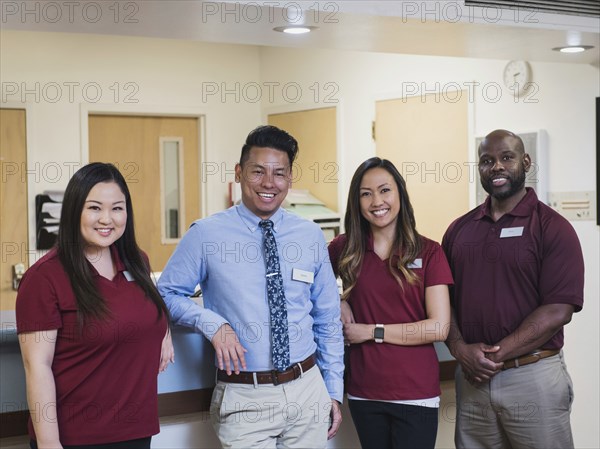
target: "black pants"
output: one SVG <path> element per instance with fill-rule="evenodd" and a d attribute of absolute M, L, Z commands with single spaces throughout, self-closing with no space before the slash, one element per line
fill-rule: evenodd
<path fill-rule="evenodd" d="M 83 445 L 73 446 L 63 445 L 63 449 L 150 449 L 151 443 L 151 437 L 105 444 Z M 30 444 L 31 449 L 38 449 L 36 441 L 32 440 L 31 439 Z"/>
<path fill-rule="evenodd" d="M 433 408 L 420 406 L 390 403 L 377 401 L 349 400 L 349 408 L 363 449 L 371 448 L 376 449 L 434 449 L 438 426 L 438 408 Z"/>

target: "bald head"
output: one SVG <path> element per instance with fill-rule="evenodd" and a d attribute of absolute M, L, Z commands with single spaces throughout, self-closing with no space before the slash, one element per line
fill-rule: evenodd
<path fill-rule="evenodd" d="M 479 153 L 481 154 L 482 149 L 488 148 L 492 144 L 506 139 L 512 143 L 512 148 L 517 152 L 521 154 L 525 153 L 524 145 L 522 139 L 517 135 L 507 130 L 502 129 L 498 129 L 488 133 L 480 144 L 479 149 Z"/>

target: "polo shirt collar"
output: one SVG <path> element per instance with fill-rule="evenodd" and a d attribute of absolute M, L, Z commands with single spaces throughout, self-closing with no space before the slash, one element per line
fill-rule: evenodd
<path fill-rule="evenodd" d="M 534 190 L 530 187 L 526 187 L 526 194 L 510 213 L 509 211 L 506 215 L 525 217 L 530 215 L 538 202 L 538 198 Z M 480 220 L 485 217 L 492 218 L 491 211 L 491 197 L 489 194 L 473 218 L 475 220 Z"/>
<path fill-rule="evenodd" d="M 373 235 L 371 231 L 370 230 L 367 236 L 367 240 L 365 250 L 367 251 L 374 252 L 374 240 Z M 399 258 L 400 254 L 398 248 L 394 248 L 392 254 L 394 256 L 398 256 Z"/>
<path fill-rule="evenodd" d="M 262 219 L 258 217 L 253 213 L 241 202 L 236 206 L 238 215 L 244 224 L 249 230 L 252 234 L 259 228 L 259 224 Z M 274 223 L 273 228 L 276 233 L 280 231 L 280 228 L 282 224 L 285 213 L 284 209 L 280 207 L 269 219 Z"/>
<path fill-rule="evenodd" d="M 114 262 L 117 273 L 122 272 L 127 270 L 124 264 L 119 255 L 116 245 L 110 245 L 110 251 L 112 259 Z M 88 261 L 91 268 L 94 276 L 100 276 L 95 267 Z"/>

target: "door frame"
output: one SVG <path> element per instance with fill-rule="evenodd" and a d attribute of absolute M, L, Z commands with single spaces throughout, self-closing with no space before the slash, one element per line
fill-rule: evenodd
<path fill-rule="evenodd" d="M 465 161 L 471 164 L 477 164 L 476 156 L 475 139 L 477 135 L 475 131 L 475 102 L 477 97 L 474 93 L 471 101 L 467 100 L 467 130 L 468 146 L 466 150 L 468 152 Z M 372 96 L 372 121 L 375 122 L 376 118 L 376 102 L 380 101 L 395 100 L 400 100 L 404 98 L 409 98 L 420 97 L 424 94 L 444 94 L 466 90 L 466 88 L 449 88 L 442 91 L 433 91 L 421 92 L 410 95 L 403 94 L 401 91 L 395 91 L 383 92 Z M 477 205 L 476 190 L 478 179 L 478 171 L 474 172 L 475 177 L 474 182 L 469 182 L 469 198 L 468 202 L 470 210 Z M 376 155 L 376 141 L 372 139 L 373 145 L 373 155 Z M 465 174 L 470 177 L 473 173 L 470 166 Z"/>
<path fill-rule="evenodd" d="M 268 115 L 297 112 L 303 112 L 311 110 L 335 108 L 336 120 L 336 156 L 338 167 L 338 181 L 337 185 L 338 213 L 340 214 L 342 226 L 346 203 L 342 200 L 344 197 L 344 184 L 343 169 L 345 163 L 342 149 L 344 148 L 343 121 L 343 100 L 338 98 L 337 103 L 325 104 L 291 104 L 262 108 L 261 113 L 263 123 L 268 123 Z"/>
<path fill-rule="evenodd" d="M 206 111 L 200 108 L 186 107 L 142 105 L 94 104 L 81 103 L 80 106 L 80 159 L 83 166 L 89 162 L 89 115 L 109 115 L 132 116 L 163 117 L 198 118 L 198 146 L 197 150 L 199 158 L 198 177 L 202 172 L 201 164 L 207 160 L 207 155 L 208 137 L 206 131 L 206 125 L 207 115 Z M 207 217 L 207 189 L 202 187 L 202 183 L 199 182 L 200 191 L 199 196 L 201 202 L 200 209 L 201 218 Z"/>

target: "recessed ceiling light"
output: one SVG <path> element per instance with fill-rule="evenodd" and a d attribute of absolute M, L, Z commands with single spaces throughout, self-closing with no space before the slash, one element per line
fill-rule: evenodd
<path fill-rule="evenodd" d="M 593 46 L 587 45 L 570 45 L 572 46 L 556 47 L 552 49 L 555 51 L 559 51 L 563 53 L 577 53 L 585 51 L 594 48 Z"/>
<path fill-rule="evenodd" d="M 279 32 L 281 32 L 289 34 L 305 34 L 310 32 L 315 29 L 317 29 L 317 27 L 311 26 L 283 26 L 279 27 L 276 27 L 272 30 Z"/>

